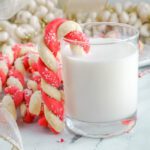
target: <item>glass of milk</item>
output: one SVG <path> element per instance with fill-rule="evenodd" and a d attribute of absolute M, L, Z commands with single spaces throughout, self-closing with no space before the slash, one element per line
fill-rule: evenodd
<path fill-rule="evenodd" d="M 77 134 L 89 137 L 98 138 L 104 138 L 122 134 L 130 131 L 134 126 L 136 122 L 137 107 L 138 81 L 138 40 L 139 34 L 138 30 L 131 26 L 125 24 L 113 23 L 90 23 L 82 25 L 83 30 L 89 38 L 90 44 L 90 53 L 80 56 L 76 56 L 72 53 L 70 45 L 65 38 L 62 42 L 62 46 L 61 50 L 62 56 L 63 76 L 64 86 L 65 99 L 66 115 L 66 125 L 68 129 Z M 82 44 L 76 41 L 70 41 L 74 45 L 80 45 Z"/>

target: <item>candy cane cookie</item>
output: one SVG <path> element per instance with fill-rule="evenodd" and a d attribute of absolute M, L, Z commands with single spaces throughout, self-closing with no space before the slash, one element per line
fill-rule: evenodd
<path fill-rule="evenodd" d="M 8 73 L 8 71 L 11 66 L 17 58 L 24 55 L 28 52 L 33 51 L 33 52 L 37 52 L 37 48 L 31 43 L 27 43 L 29 44 L 15 44 L 13 47 L 4 45 L 2 48 L 0 55 L 0 93 L 2 90 L 2 88 L 5 83 Z M 19 63 L 20 58 L 18 61 L 18 65 Z"/>
<path fill-rule="evenodd" d="M 38 66 L 39 74 L 40 72 L 42 78 L 41 81 L 41 90 L 42 98 L 44 102 L 44 114 L 45 118 L 42 118 L 41 122 L 46 125 L 45 119 L 46 119 L 48 126 L 51 130 L 52 132 L 57 133 L 61 132 L 63 130 L 64 126 L 63 120 L 64 118 L 64 101 L 61 86 L 62 88 L 62 83 L 61 78 L 59 74 L 59 70 L 57 58 L 57 55 L 60 49 L 60 44 L 59 39 L 61 39 L 65 37 L 65 40 L 71 44 L 72 50 L 75 53 L 80 55 L 86 52 L 88 52 L 89 48 L 88 44 L 79 44 L 81 40 L 81 42 L 89 43 L 88 42 L 88 41 L 85 37 L 85 35 L 81 32 L 82 30 L 80 26 L 76 23 L 72 21 L 68 21 L 64 19 L 58 18 L 48 24 L 45 29 L 44 40 L 45 41 L 40 43 L 39 50 L 40 58 L 38 62 Z M 71 43 L 72 40 L 76 40 L 76 43 Z"/>
<path fill-rule="evenodd" d="M 26 89 L 24 89 L 24 102 L 21 104 L 20 109 L 21 115 L 24 122 L 28 123 L 32 123 L 35 119 L 35 118 L 39 117 L 39 116 L 41 112 L 42 106 L 42 102 L 41 91 L 38 89 L 40 89 L 40 85 L 41 77 L 39 73 L 40 72 L 34 71 L 33 73 L 32 71 L 31 77 L 29 77 L 28 81 L 27 79 Z"/>
<path fill-rule="evenodd" d="M 39 116 L 41 112 L 42 106 L 42 98 L 40 88 L 39 84 L 40 86 L 41 77 L 39 73 L 38 72 L 34 72 L 32 75 L 32 78 L 27 81 L 27 85 L 28 89 L 32 90 L 33 92 L 33 93 L 30 98 L 29 105 L 29 112 L 34 115 L 37 116 Z"/>
<path fill-rule="evenodd" d="M 35 52 L 28 52 L 25 56 L 21 57 L 21 61 L 20 64 L 22 63 L 21 68 L 18 67 L 20 67 L 19 65 L 15 65 L 16 69 L 21 71 L 23 75 L 25 69 L 26 73 L 28 73 L 28 79 L 26 83 L 26 89 L 24 91 L 24 100 L 25 100 L 22 104 L 20 108 L 21 114 L 22 117 L 24 122 L 28 123 L 32 123 L 35 119 L 36 116 L 38 116 L 41 110 L 41 107 L 42 103 L 40 91 L 38 91 L 39 89 L 40 78 L 41 78 L 39 73 L 37 71 L 37 61 L 38 63 L 39 54 Z"/>
<path fill-rule="evenodd" d="M 32 123 L 37 115 L 38 115 L 38 110 L 40 113 L 41 105 L 41 101 L 40 97 L 37 93 L 38 87 L 38 85 L 40 81 L 40 76 L 38 72 L 37 71 L 37 62 L 39 57 L 38 53 L 34 52 L 28 52 L 25 56 L 21 57 L 21 62 L 19 62 L 23 64 L 20 66 L 24 68 L 18 68 L 20 67 L 19 65 L 15 65 L 16 69 L 23 73 L 24 74 L 24 70 L 28 73 L 28 78 L 26 84 L 26 89 L 24 91 L 24 102 L 21 104 L 20 109 L 21 115 L 23 119 L 24 122 L 28 123 Z M 32 73 L 31 75 L 30 77 L 30 73 Z M 22 71 L 23 69 L 23 72 Z"/>
<path fill-rule="evenodd" d="M 4 90 L 5 95 L 3 98 L 2 102 L 5 106 L 11 112 L 15 119 L 16 119 L 17 115 L 15 110 L 22 105 L 24 98 L 24 87 L 26 86 L 25 83 L 26 78 L 25 75 L 26 72 L 31 73 L 35 71 L 37 71 L 37 65 L 38 57 L 39 57 L 38 53 L 34 51 L 33 47 L 34 46 L 30 44 L 28 45 L 24 45 L 16 44 L 13 48 L 14 59 L 16 58 L 15 63 L 14 61 L 14 66 L 10 69 L 7 81 L 6 82 L 7 87 Z M 24 115 L 25 121 L 26 119 L 28 123 L 29 117 L 31 116 L 28 110 L 29 109 L 26 109 L 26 113 Z M 26 107 L 22 107 L 20 108 L 24 108 Z M 31 85 L 31 84 L 32 83 L 28 84 Z M 22 57 L 19 57 L 20 56 Z"/>
<path fill-rule="evenodd" d="M 5 95 L 4 96 L 2 100 L 2 103 L 11 114 L 13 115 L 14 119 L 18 119 L 17 118 L 16 108 L 20 106 L 23 100 L 23 92 L 24 80 L 24 76 L 18 71 L 13 68 L 12 68 L 9 73 L 9 77 L 6 82 L 7 87 L 4 90 Z"/>
<path fill-rule="evenodd" d="M 41 110 L 42 101 L 41 96 L 41 92 L 39 90 L 40 86 L 39 86 L 41 78 L 40 74 L 37 71 L 37 63 L 38 57 L 39 57 L 37 53 L 29 53 L 27 54 L 26 54 L 23 60 L 23 63 L 25 68 L 28 73 L 31 73 L 30 76 L 28 74 L 28 78 L 29 78 L 26 83 L 26 89 L 24 91 L 24 101 L 21 106 L 20 108 L 21 114 L 22 117 L 24 122 L 28 123 L 32 123 L 35 119 L 35 117 L 39 115 Z"/>
<path fill-rule="evenodd" d="M 25 123 L 32 123 L 34 121 L 35 117 L 35 115 L 31 113 L 30 113 L 29 109 L 29 105 L 31 98 L 31 97 L 33 93 L 34 92 L 30 89 L 26 88 L 26 90 L 25 88 L 23 92 L 24 94 L 24 100 L 20 107 L 20 111 L 22 119 Z"/>
<path fill-rule="evenodd" d="M 4 46 L 2 47 L 1 56 L 4 60 L 4 57 L 7 63 L 8 68 L 12 66 L 10 65 L 13 65 L 14 62 L 17 58 L 22 56 L 29 52 L 37 52 L 37 50 L 36 46 L 35 46 L 31 43 L 27 43 L 29 44 L 15 44 L 13 47 L 9 46 Z M 6 70 L 6 68 L 4 65 L 4 69 Z"/>

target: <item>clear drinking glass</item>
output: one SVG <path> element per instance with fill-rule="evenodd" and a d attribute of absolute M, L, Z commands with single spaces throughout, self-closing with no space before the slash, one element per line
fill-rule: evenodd
<path fill-rule="evenodd" d="M 8 111 L 0 104 L 0 150 L 23 150 L 23 146 L 21 136 L 17 125 L 16 122 Z"/>
<path fill-rule="evenodd" d="M 138 77 L 138 59 L 139 55 L 138 48 L 138 42 L 139 32 L 133 27 L 125 24 L 113 23 L 107 23 L 89 23 L 82 25 L 83 28 L 83 32 L 85 32 L 89 38 L 90 46 L 90 51 L 88 54 L 81 56 L 75 56 L 71 51 L 71 47 L 69 43 L 76 45 L 82 45 L 87 43 L 82 43 L 65 39 L 62 42 L 62 49 L 61 47 L 63 72 L 64 88 L 66 104 L 65 103 L 66 111 L 66 126 L 73 132 L 77 134 L 89 137 L 100 138 L 104 138 L 122 134 L 131 130 L 134 126 L 136 122 L 137 107 Z"/>

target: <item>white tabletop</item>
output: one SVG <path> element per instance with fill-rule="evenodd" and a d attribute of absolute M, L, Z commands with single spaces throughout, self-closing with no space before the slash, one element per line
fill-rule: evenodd
<path fill-rule="evenodd" d="M 150 148 L 150 75 L 147 75 L 140 79 L 139 80 L 139 96 L 138 115 L 138 119 L 136 127 L 129 133 L 124 135 L 109 139 L 91 139 L 73 135 L 66 130 L 61 134 L 59 135 L 54 135 L 52 134 L 47 130 L 38 126 L 37 124 L 25 125 L 25 124 L 20 126 L 21 133 L 25 150 L 143 150 L 149 150 Z M 60 142 L 61 139 L 65 140 L 63 141 L 65 142 Z"/>

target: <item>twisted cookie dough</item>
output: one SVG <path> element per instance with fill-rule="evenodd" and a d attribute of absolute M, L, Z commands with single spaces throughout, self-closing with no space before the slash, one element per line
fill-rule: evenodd
<path fill-rule="evenodd" d="M 40 73 L 42 78 L 41 81 L 41 90 L 42 98 L 44 102 L 44 116 L 43 120 L 44 124 L 50 128 L 52 132 L 57 133 L 61 132 L 63 130 L 64 126 L 64 121 L 63 123 L 64 115 L 64 101 L 61 87 L 62 85 L 61 77 L 59 76 L 58 57 L 58 53 L 60 49 L 60 44 L 59 39 L 66 38 L 66 41 L 69 42 L 69 40 L 75 40 L 80 42 L 84 42 L 87 44 L 84 44 L 70 43 L 72 48 L 72 52 L 77 55 L 79 55 L 83 54 L 89 50 L 88 41 L 84 35 L 81 31 L 82 31 L 81 27 L 76 23 L 72 21 L 68 21 L 64 19 L 58 18 L 48 24 L 45 29 L 44 39 L 45 40 L 40 43 L 39 50 L 40 58 L 38 63 L 38 67 L 39 73 Z M 45 121 L 46 119 L 47 123 Z"/>
<path fill-rule="evenodd" d="M 14 45 L 12 49 L 8 49 L 11 50 L 9 56 L 8 54 L 9 66 L 9 71 L 4 67 L 2 67 L 8 75 L 8 80 L 7 78 L 6 85 L 8 85 L 4 88 L 4 92 L 5 94 L 2 100 L 2 103 L 8 110 L 12 114 L 15 119 L 17 119 L 17 116 L 16 109 L 20 107 L 21 108 L 23 107 L 21 107 L 24 102 L 24 87 L 26 86 L 25 83 L 26 78 L 25 75 L 26 72 L 32 72 L 37 71 L 37 61 L 39 56 L 37 52 L 34 51 L 36 51 L 36 47 L 34 47 L 31 43 L 29 44 L 24 44 L 26 45 L 18 44 Z M 5 53 L 7 54 L 7 50 Z M 25 115 L 27 114 L 25 111 Z M 21 116 L 24 117 L 26 116 Z M 13 62 L 14 60 L 14 64 Z M 4 55 L 4 52 L 3 53 Z"/>

